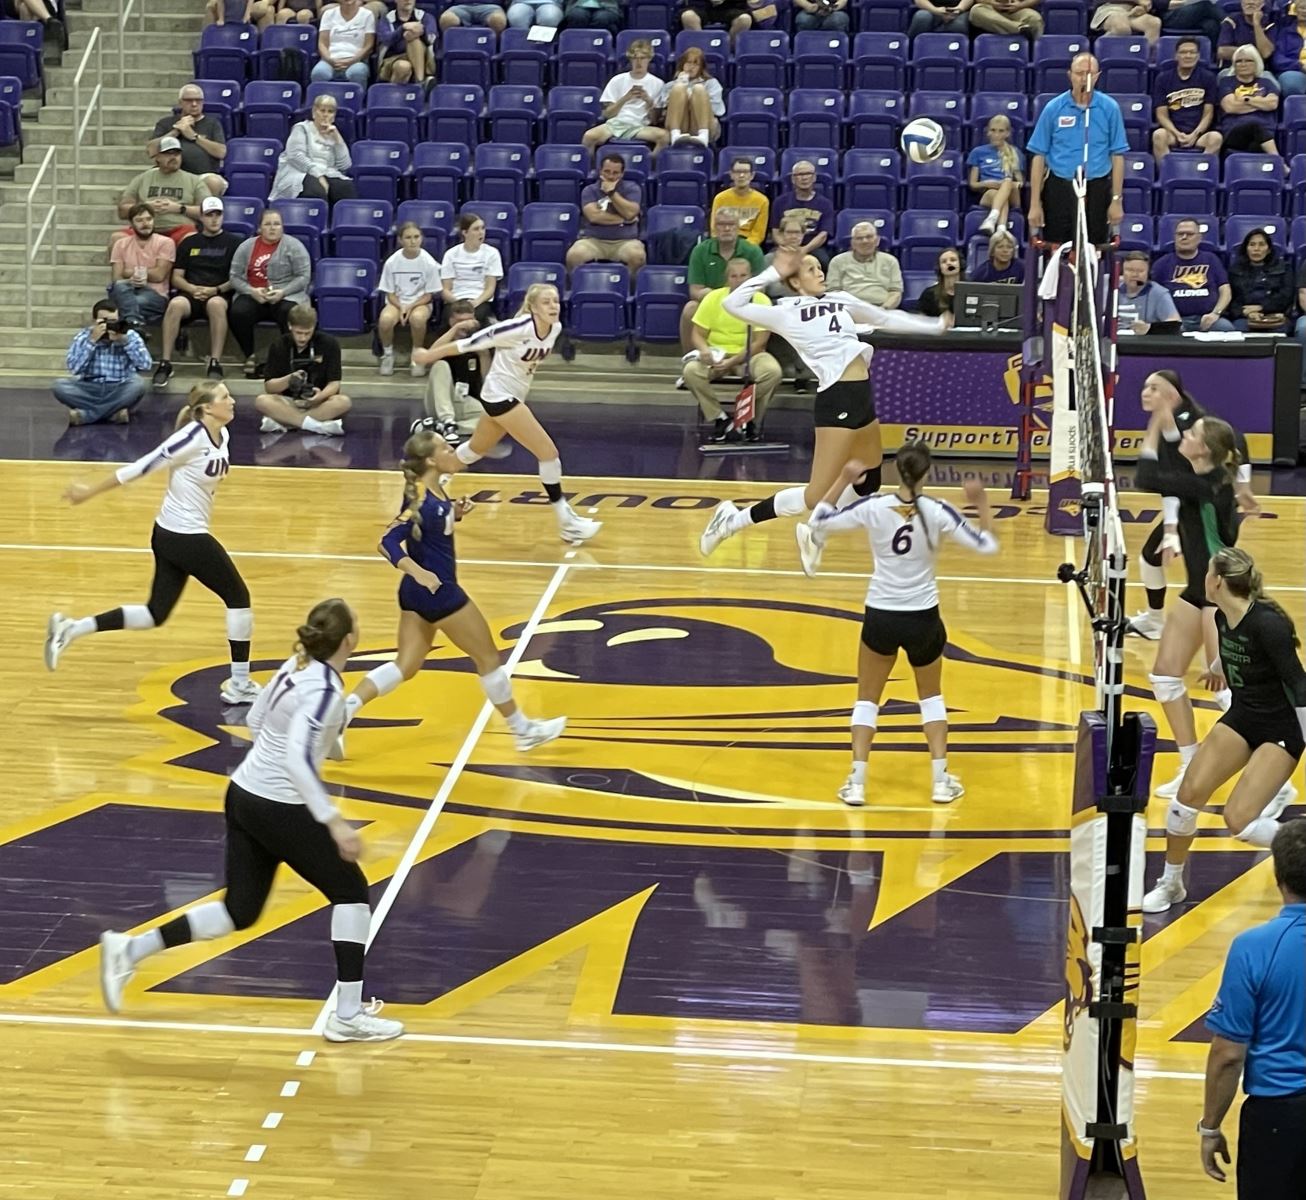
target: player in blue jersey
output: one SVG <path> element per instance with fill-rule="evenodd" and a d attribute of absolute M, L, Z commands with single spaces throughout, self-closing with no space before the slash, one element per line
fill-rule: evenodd
<path fill-rule="evenodd" d="M 346 726 L 363 705 L 390 692 L 417 673 L 431 650 L 437 629 L 473 660 L 484 693 L 510 726 L 518 751 L 529 751 L 562 735 L 567 719 L 529 720 L 514 700 L 509 677 L 501 665 L 499 652 L 485 617 L 458 583 L 453 528 L 472 507 L 470 500 L 450 500 L 440 481 L 460 467 L 452 449 L 431 430 L 422 430 L 411 435 L 405 444 L 402 468 L 405 480 L 403 509 L 380 540 L 379 551 L 402 575 L 398 593 L 400 616 L 395 660 L 370 671 L 346 700 Z"/>

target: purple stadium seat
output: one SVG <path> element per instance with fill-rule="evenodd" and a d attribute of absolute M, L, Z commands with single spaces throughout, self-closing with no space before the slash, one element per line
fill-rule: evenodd
<path fill-rule="evenodd" d="M 854 36 L 852 51 L 852 86 L 855 91 L 865 90 L 903 92 L 906 86 L 906 64 L 909 48 L 905 33 L 861 32 Z"/>
<path fill-rule="evenodd" d="M 1011 138 L 1013 145 L 1024 146 L 1028 125 L 1028 100 L 1023 94 L 1011 93 L 981 92 L 971 97 L 969 147 L 985 144 L 986 140 L 986 128 L 989 120 L 996 115 L 1005 115 L 1010 123 L 1012 132 Z"/>
<path fill-rule="evenodd" d="M 580 144 L 584 133 L 600 122 L 600 87 L 573 87 L 555 86 L 549 90 L 547 97 L 547 111 L 545 117 L 545 135 L 548 142 L 554 144 Z"/>
<path fill-rule="evenodd" d="M 647 265 L 636 276 L 634 304 L 634 330 L 637 340 L 658 343 L 676 343 L 679 339 L 679 322 L 680 312 L 688 300 L 687 269 L 683 266 L 671 265 L 667 266 Z"/>
<path fill-rule="evenodd" d="M 578 29 L 565 29 L 560 31 L 555 71 L 555 84 L 568 87 L 587 87 L 601 90 L 613 74 L 614 49 L 611 35 L 604 30 Z"/>
<path fill-rule="evenodd" d="M 1248 234 L 1254 231 L 1264 231 L 1280 253 L 1286 252 L 1289 245 L 1290 224 L 1284 217 L 1276 215 L 1270 216 L 1240 213 L 1226 218 L 1224 229 L 1224 242 L 1230 256 L 1237 251 Z"/>
<path fill-rule="evenodd" d="M 298 115 L 299 120 L 310 119 L 312 107 L 319 95 L 331 95 L 337 101 L 336 126 L 347 143 L 352 144 L 358 135 L 358 129 L 365 96 L 365 88 L 348 81 L 320 81 L 310 83 L 305 91 L 304 106 Z"/>
<path fill-rule="evenodd" d="M 1188 154 L 1174 153 L 1166 156 L 1160 163 L 1159 180 L 1161 210 L 1166 213 L 1191 214 L 1213 213 L 1217 210 L 1220 187 L 1220 164 L 1218 156 L 1205 154 Z"/>
<path fill-rule="evenodd" d="M 784 88 L 787 83 L 787 67 L 790 57 L 789 35 L 780 29 L 766 30 L 749 30 L 737 35 L 733 57 L 735 87 L 762 88 Z"/>
<path fill-rule="evenodd" d="M 1100 88 L 1109 94 L 1149 92 L 1150 88 L 1149 46 L 1145 36 L 1131 36 L 1105 35 L 1098 38 L 1094 46 L 1094 51 L 1101 65 Z"/>
<path fill-rule="evenodd" d="M 912 43 L 910 63 L 913 90 L 944 91 L 962 94 L 966 91 L 966 79 L 970 58 L 970 45 L 966 34 L 934 32 L 919 34 Z"/>
<path fill-rule="evenodd" d="M 525 205 L 522 211 L 521 234 L 521 258 L 540 263 L 564 263 L 567 248 L 578 238 L 581 211 L 576 204 L 555 204 L 536 202 Z"/>
<path fill-rule="evenodd" d="M 330 246 L 332 255 L 339 258 L 361 258 L 380 262 L 385 248 L 390 239 L 394 222 L 394 206 L 384 201 L 346 199 L 337 202 L 330 216 Z"/>
<path fill-rule="evenodd" d="M 383 200 L 396 204 L 403 197 L 404 179 L 409 173 L 411 153 L 407 143 L 397 141 L 362 140 L 350 147 L 353 163 L 350 174 L 355 182 L 359 198 Z"/>
<path fill-rule="evenodd" d="M 1282 140 L 1280 149 L 1286 159 L 1292 160 L 1297 156 L 1306 152 L 1306 96 L 1294 95 L 1282 98 L 1280 110 L 1281 132 Z"/>
<path fill-rule="evenodd" d="M 325 235 L 328 224 L 328 203 L 323 199 L 298 199 L 282 198 L 272 202 L 270 206 L 281 214 L 285 233 L 296 238 L 303 243 L 315 263 L 323 254 Z"/>
<path fill-rule="evenodd" d="M 621 157 L 625 165 L 624 179 L 642 187 L 646 181 L 653 162 L 652 149 L 644 142 L 614 141 L 606 142 L 596 153 L 595 160 L 596 169 L 605 154 L 615 154 Z"/>
<path fill-rule="evenodd" d="M 566 269 L 558 263 L 546 262 L 519 262 L 508 267 L 500 311 L 503 318 L 519 312 L 529 287 L 537 283 L 552 285 L 557 289 L 560 297 L 565 299 L 566 287 Z"/>
<path fill-rule="evenodd" d="M 44 27 L 40 22 L 0 19 L 0 76 L 19 79 L 24 92 L 39 89 L 44 99 L 43 53 L 44 41 Z"/>
<path fill-rule="evenodd" d="M 1202 248 L 1218 252 L 1223 250 L 1220 225 L 1213 211 L 1209 214 L 1179 214 L 1167 213 L 1161 216 L 1157 223 L 1156 242 L 1161 254 L 1173 250 L 1175 226 L 1182 220 L 1196 219 L 1200 233 L 1200 244 Z"/>
<path fill-rule="evenodd" d="M 1120 108 L 1125 129 L 1131 150 L 1142 152 L 1150 150 L 1150 141 L 1154 110 L 1150 94 L 1127 94 L 1121 93 L 1114 96 Z"/>
<path fill-rule="evenodd" d="M 442 201 L 455 206 L 461 201 L 464 191 L 464 180 L 468 177 L 472 162 L 471 152 L 466 144 L 445 142 L 420 142 L 414 147 L 412 165 L 416 199 L 424 201 Z"/>
<path fill-rule="evenodd" d="M 1119 243 L 1121 251 L 1139 250 L 1152 254 L 1155 247 L 1155 235 L 1153 219 L 1149 215 L 1127 212 L 1119 228 Z"/>
<path fill-rule="evenodd" d="M 1151 214 L 1154 206 L 1153 196 L 1156 177 L 1156 164 L 1151 154 L 1131 151 L 1124 156 L 1125 162 L 1123 194 L 1123 204 L 1126 212 L 1136 214 Z"/>
<path fill-rule="evenodd" d="M 434 142 L 460 143 L 471 147 L 479 143 L 479 118 L 485 107 L 484 89 L 473 85 L 438 84 L 431 89 L 427 105 L 427 139 Z"/>
<path fill-rule="evenodd" d="M 728 34 L 722 29 L 711 29 L 696 31 L 681 29 L 676 35 L 674 46 L 674 56 L 678 59 L 680 55 L 692 48 L 700 49 L 712 74 L 719 79 L 725 79 L 727 74 L 726 68 L 730 57 L 730 48 Z"/>
<path fill-rule="evenodd" d="M 614 263 L 591 263 L 580 266 L 572 272 L 568 302 L 570 332 L 574 339 L 590 341 L 611 341 L 628 337 L 630 330 L 628 303 L 630 291 L 630 275 L 625 265 Z"/>
<path fill-rule="evenodd" d="M 530 40 L 528 29 L 508 28 L 500 36 L 498 53 L 495 61 L 498 68 L 498 81 L 503 84 L 541 88 L 545 86 L 548 80 L 554 46 L 552 42 L 546 43 Z"/>
<path fill-rule="evenodd" d="M 1292 159 L 1291 165 L 1289 193 L 1291 210 L 1289 215 L 1295 218 L 1306 215 L 1306 154 L 1299 154 Z M 1295 248 L 1302 248 L 1294 236 L 1293 244 Z"/>
<path fill-rule="evenodd" d="M 242 106 L 242 86 L 238 81 L 222 79 L 203 79 L 194 81 L 202 90 L 204 97 L 204 114 L 216 118 L 222 127 L 225 135 L 229 138 L 236 133 L 238 120 L 237 115 Z"/>
<path fill-rule="evenodd" d="M 671 28 L 673 20 L 673 10 L 678 6 L 671 0 L 630 0 L 626 5 L 627 24 L 633 28 L 646 28 L 664 30 Z"/>
<path fill-rule="evenodd" d="M 656 243 L 662 234 L 688 229 L 698 238 L 703 237 L 707 228 L 704 209 L 688 206 L 656 205 L 646 211 L 644 226 L 644 242 L 649 254 L 649 261 L 656 264 L 659 260 L 655 256 Z"/>
<path fill-rule="evenodd" d="M 808 30 L 796 33 L 793 43 L 793 87 L 801 89 L 829 89 L 842 91 L 846 85 L 849 56 L 848 37 L 843 33 Z"/>
<path fill-rule="evenodd" d="M 805 90 L 790 92 L 788 104 L 789 145 L 795 147 L 839 148 L 843 143 L 843 128 L 845 117 L 845 104 L 843 92 L 835 90 Z"/>
<path fill-rule="evenodd" d="M 269 193 L 283 143 L 264 138 L 237 138 L 227 142 L 227 153 L 222 167 L 229 186 L 229 194 L 265 199 Z"/>
<path fill-rule="evenodd" d="M 1299 269 L 1306 264 L 1306 215 L 1300 215 L 1293 218 L 1291 229 L 1291 243 L 1295 255 L 1296 263 Z"/>
<path fill-rule="evenodd" d="M 894 92 L 857 91 L 852 94 L 849 107 L 848 120 L 852 133 L 852 145 L 857 148 L 878 149 L 894 149 L 898 147 L 899 131 L 906 118 L 906 107 L 904 95 Z"/>
<path fill-rule="evenodd" d="M 416 144 L 420 139 L 419 130 L 425 96 L 423 85 L 419 83 L 406 84 L 376 83 L 367 89 L 365 110 L 362 115 L 362 132 L 368 139 L 401 141 L 409 145 Z"/>
<path fill-rule="evenodd" d="M 484 26 L 466 27 L 460 26 L 445 30 L 441 36 L 441 59 L 439 76 L 444 85 L 474 85 L 487 91 L 492 83 L 491 65 L 498 48 L 498 39 L 493 31 Z"/>
<path fill-rule="evenodd" d="M 1035 41 L 1033 49 L 1031 91 L 1037 94 L 1042 93 L 1059 94 L 1068 88 L 1067 75 L 1071 61 L 1075 55 L 1090 51 L 1089 37 L 1082 33 L 1074 35 L 1055 35 L 1046 33 Z"/>
<path fill-rule="evenodd" d="M 544 92 L 538 87 L 511 85 L 499 85 L 490 89 L 487 106 L 490 139 L 495 142 L 534 145 L 544 110 Z"/>
<path fill-rule="evenodd" d="M 909 119 L 927 117 L 934 120 L 944 128 L 948 136 L 948 145 L 957 146 L 966 110 L 964 96 L 953 92 L 913 91 L 908 97 L 907 113 Z"/>
<path fill-rule="evenodd" d="M 320 328 L 326 333 L 346 335 L 358 334 L 366 330 L 370 323 L 370 309 L 377 282 L 378 269 L 375 262 L 363 259 L 325 258 L 316 263 L 313 287 Z"/>
<path fill-rule="evenodd" d="M 1226 213 L 1235 214 L 1278 216 L 1283 211 L 1284 171 L 1284 160 L 1277 156 L 1248 153 L 1230 153 L 1224 161 L 1224 185 Z"/>
<path fill-rule="evenodd" d="M 781 89 L 737 88 L 727 93 L 726 102 L 725 134 L 728 140 L 743 145 L 778 146 L 784 106 L 784 93 Z"/>
<path fill-rule="evenodd" d="M 519 207 L 526 203 L 527 178 L 531 167 L 531 151 L 526 144 L 500 144 L 487 142 L 477 146 L 474 151 L 474 196 L 476 200 Z"/>
<path fill-rule="evenodd" d="M 875 150 L 853 149 L 846 152 L 843 162 L 841 207 L 853 209 L 897 209 L 899 202 L 899 192 L 902 180 L 902 167 L 900 155 L 893 150 Z"/>
<path fill-rule="evenodd" d="M 975 38 L 972 50 L 974 92 L 990 92 L 1024 93 L 1027 87 L 1030 62 L 1029 44 L 1023 36 L 1009 36 L 997 34 L 981 34 Z"/>
<path fill-rule="evenodd" d="M 989 210 L 981 208 L 973 208 L 964 215 L 962 230 L 962 243 L 967 244 L 979 234 L 980 227 Z M 1025 241 L 1025 222 L 1023 214 L 1012 209 L 1008 217 L 1008 228 L 1016 240 L 1019 246 L 1023 246 Z M 982 235 L 985 245 L 987 245 L 989 234 Z"/>
<path fill-rule="evenodd" d="M 535 199 L 541 202 L 559 204 L 578 204 L 581 190 L 592 174 L 592 158 L 589 150 L 581 144 L 569 145 L 544 144 L 536 148 L 533 163 L 535 186 Z M 674 152 L 667 150 L 663 157 Z"/>
<path fill-rule="evenodd" d="M 957 210 L 961 203 L 964 161 L 960 151 L 945 150 L 939 157 L 929 163 L 915 163 L 908 160 L 905 164 L 905 205 L 909 209 L 938 210 L 942 209 Z"/>
<path fill-rule="evenodd" d="M 1045 25 L 1045 35 L 1066 36 L 1085 36 L 1088 29 L 1088 14 L 1085 0 L 1044 0 L 1041 9 Z"/>
<path fill-rule="evenodd" d="M 653 181 L 657 203 L 705 208 L 708 203 L 708 180 L 712 165 L 712 151 L 705 147 L 682 146 L 666 148 L 654 161 Z"/>
<path fill-rule="evenodd" d="M 223 227 L 225 231 L 244 237 L 253 236 L 257 229 L 259 219 L 264 207 L 263 200 L 234 195 L 229 192 L 224 197 Z"/>
<path fill-rule="evenodd" d="M 895 252 L 904 270 L 933 270 L 939 250 L 957 246 L 959 239 L 958 221 L 954 211 L 905 211 L 900 218 Z"/>
<path fill-rule="evenodd" d="M 198 46 L 193 52 L 193 67 L 195 78 L 232 80 L 243 82 L 252 76 L 254 52 L 260 43 L 254 25 L 231 23 L 222 25 L 209 25 L 203 29 Z"/>
<path fill-rule="evenodd" d="M 904 287 L 901 307 L 905 311 L 911 311 L 915 309 L 921 295 L 926 289 L 935 283 L 935 274 L 932 270 L 904 270 L 902 274 Z"/>
<path fill-rule="evenodd" d="M 243 98 L 242 111 L 245 134 L 249 137 L 270 139 L 285 143 L 296 112 L 303 106 L 302 86 L 296 81 L 277 81 L 255 80 L 246 85 Z"/>
<path fill-rule="evenodd" d="M 437 200 L 433 201 L 419 199 L 406 201 L 400 204 L 396 213 L 396 227 L 402 226 L 405 222 L 412 221 L 420 226 L 424 238 L 424 248 L 436 259 L 442 258 L 450 238 L 456 216 L 456 207 L 452 204 Z"/>
<path fill-rule="evenodd" d="M 298 82 L 302 88 L 308 86 L 310 70 L 318 58 L 317 49 L 318 31 L 315 25 L 281 24 L 270 26 L 262 32 L 255 58 L 256 74 L 260 80 L 280 82 L 288 66 L 296 72 L 292 82 Z"/>
<path fill-rule="evenodd" d="M 477 201 L 469 201 L 462 206 L 459 215 L 473 213 L 481 218 L 486 226 L 486 241 L 497 249 L 505 262 L 517 257 L 513 254 L 513 246 L 516 236 L 518 215 L 515 206 Z"/>
<path fill-rule="evenodd" d="M 915 10 L 908 0 L 854 0 L 856 11 L 855 27 L 859 30 L 873 32 L 904 33 L 907 28 L 909 17 Z"/>

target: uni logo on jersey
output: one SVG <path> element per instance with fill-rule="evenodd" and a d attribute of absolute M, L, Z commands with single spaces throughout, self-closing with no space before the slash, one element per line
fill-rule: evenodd
<path fill-rule="evenodd" d="M 230 471 L 230 463 L 228 459 L 224 458 L 215 458 L 209 460 L 205 466 L 204 474 L 209 477 L 216 478 L 222 478 Z"/>
<path fill-rule="evenodd" d="M 804 323 L 821 317 L 838 314 L 843 311 L 843 305 L 836 302 L 822 302 L 817 304 L 803 307 L 800 311 L 800 318 Z"/>

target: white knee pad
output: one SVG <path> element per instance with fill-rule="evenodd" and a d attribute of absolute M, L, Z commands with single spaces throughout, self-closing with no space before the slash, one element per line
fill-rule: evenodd
<path fill-rule="evenodd" d="M 1186 684 L 1182 678 L 1153 674 L 1149 674 L 1149 679 L 1156 697 L 1161 703 L 1167 703 L 1181 699 L 1187 694 Z"/>
<path fill-rule="evenodd" d="M 371 911 L 369 905 L 361 903 L 333 904 L 331 912 L 331 941 L 336 942 L 348 942 L 365 945 L 369 934 Z"/>
<path fill-rule="evenodd" d="M 919 706 L 923 724 L 947 721 L 947 710 L 942 694 L 931 697 L 923 698 L 919 701 Z"/>
<path fill-rule="evenodd" d="M 560 484 L 562 480 L 562 468 L 560 459 L 556 458 L 551 460 L 540 460 L 538 466 L 538 475 L 543 484 Z"/>
<path fill-rule="evenodd" d="M 1167 586 L 1167 580 L 1164 566 L 1151 564 L 1144 558 L 1140 558 L 1140 577 L 1145 590 L 1164 590 Z"/>
<path fill-rule="evenodd" d="M 225 936 L 235 931 L 235 925 L 225 904 L 219 900 L 198 905 L 186 914 L 193 940 L 209 940 Z"/>
<path fill-rule="evenodd" d="M 1171 800 L 1167 809 L 1166 826 L 1167 833 L 1177 836 L 1187 837 L 1196 834 L 1200 811 L 1182 804 L 1177 800 Z"/>
<path fill-rule="evenodd" d="M 150 629 L 155 627 L 155 622 L 149 607 L 145 605 L 123 605 L 122 610 L 125 629 L 134 630 Z"/>
<path fill-rule="evenodd" d="M 788 517 L 796 517 L 804 515 L 809 511 L 805 499 L 805 488 L 797 487 L 782 490 L 774 496 L 774 508 L 777 516 Z"/>
<path fill-rule="evenodd" d="M 511 685 L 508 675 L 501 666 L 478 678 L 488 699 L 495 705 L 502 705 L 512 701 L 512 692 Z"/>
<path fill-rule="evenodd" d="M 232 641 L 247 642 L 251 640 L 252 634 L 252 609 L 226 609 L 226 624 L 227 638 Z"/>
<path fill-rule="evenodd" d="M 877 728 L 879 706 L 872 702 L 859 700 L 855 704 L 852 712 L 851 727 L 863 726 L 873 729 Z"/>
<path fill-rule="evenodd" d="M 472 465 L 481 460 L 483 456 L 471 450 L 469 442 L 463 442 L 455 450 L 455 455 L 459 461 L 468 466 Z"/>
<path fill-rule="evenodd" d="M 1275 837 L 1281 827 L 1278 821 L 1259 816 L 1235 835 L 1236 839 L 1257 847 L 1266 849 L 1270 848 Z"/>

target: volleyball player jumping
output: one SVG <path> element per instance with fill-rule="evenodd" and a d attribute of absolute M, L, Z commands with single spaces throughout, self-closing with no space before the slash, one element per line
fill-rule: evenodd
<path fill-rule="evenodd" d="M 346 726 L 363 705 L 394 690 L 419 672 L 439 629 L 473 661 L 485 695 L 507 721 L 519 751 L 525 752 L 558 738 L 566 727 L 566 717 L 543 720 L 528 719 L 514 700 L 511 683 L 500 662 L 499 652 L 483 614 L 457 582 L 453 526 L 471 506 L 467 501 L 450 501 L 439 481 L 457 465 L 453 450 L 432 430 L 422 430 L 409 436 L 404 448 L 404 507 L 396 521 L 388 528 L 379 545 L 380 553 L 402 573 L 398 595 L 400 614 L 396 658 L 370 671 L 346 700 Z M 342 744 L 334 752 L 343 755 Z"/>
<path fill-rule="evenodd" d="M 867 465 L 840 497 L 844 504 L 876 492 L 880 486 L 882 457 L 881 433 L 868 371 L 874 348 L 858 338 L 857 323 L 902 333 L 941 334 L 952 325 L 950 313 L 933 319 L 883 309 L 843 292 L 827 292 L 821 263 L 814 256 L 783 250 L 776 253 L 771 267 L 737 287 L 724 301 L 725 311 L 747 324 L 758 324 L 782 336 L 818 379 L 814 410 L 815 442 L 809 484 L 787 488 L 744 510 L 727 500 L 718 505 L 700 539 L 701 554 L 709 557 L 720 543 L 746 527 L 784 516 L 802 517 L 829 491 L 846 463 L 856 458 Z M 823 547 L 821 530 L 816 524 L 798 526 L 800 558 L 804 572 L 811 576 L 817 570 Z M 782 281 L 798 294 L 765 308 L 751 304 L 752 296 L 768 286 Z"/>
<path fill-rule="evenodd" d="M 363 850 L 360 835 L 335 809 L 319 777 L 321 762 L 343 722 L 344 694 L 340 675 L 359 639 L 356 615 L 342 599 L 329 599 L 316 605 L 299 631 L 295 650 L 253 705 L 247 722 L 255 741 L 230 780 L 225 796 L 226 840 L 225 890 L 222 900 L 203 902 L 159 927 L 134 936 L 107 930 L 100 938 L 103 1001 L 112 1013 L 121 1010 L 123 992 L 140 961 L 167 948 L 224 936 L 253 925 L 265 907 L 278 866 L 283 862 L 325 896 L 331 905 L 331 938 L 337 966 L 336 1006 L 325 1022 L 324 1037 L 332 1042 L 389 1040 L 403 1033 L 402 1023 L 378 1016 L 380 1001 L 362 1004 L 365 949 L 372 919 L 367 879 L 357 862 Z"/>
<path fill-rule="evenodd" d="M 1299 640 L 1292 622 L 1283 609 L 1263 595 L 1260 573 L 1248 553 L 1235 548 L 1222 548 L 1213 555 L 1204 581 L 1205 596 L 1214 607 L 1220 656 L 1206 674 L 1217 684 L 1226 679 L 1233 692 L 1232 703 L 1202 742 L 1183 773 L 1178 792 L 1167 809 L 1167 846 L 1164 871 L 1156 886 L 1143 897 L 1143 912 L 1159 913 L 1187 898 L 1182 874 L 1200 817 L 1215 790 L 1237 773 L 1239 777 L 1222 811 L 1226 825 L 1239 841 L 1268 849 L 1280 826 L 1271 811 L 1306 748 L 1306 675 L 1298 656 Z"/>
<path fill-rule="evenodd" d="M 166 467 L 170 470 L 168 486 L 152 532 L 154 575 L 149 598 L 145 605 L 125 605 L 93 617 L 71 619 L 56 611 L 49 619 L 44 653 L 47 668 L 54 671 L 61 655 L 74 640 L 93 633 L 115 630 L 142 630 L 164 625 L 191 577 L 218 596 L 226 607 L 226 629 L 231 655 L 231 673 L 220 689 L 223 702 L 234 705 L 252 703 L 260 689 L 248 674 L 252 620 L 249 590 L 224 548 L 209 531 L 214 495 L 230 468 L 228 426 L 235 414 L 235 401 L 223 383 L 208 380 L 193 387 L 177 420 L 177 430 L 151 453 L 94 484 L 73 483 L 63 496 L 75 506 L 114 488 Z"/>
<path fill-rule="evenodd" d="M 867 532 L 875 564 L 867 591 L 858 662 L 858 698 L 851 717 L 853 762 L 850 774 L 837 793 L 846 805 L 859 806 L 865 804 L 865 771 L 877 726 L 880 698 L 901 650 L 906 653 L 915 677 L 924 734 L 931 754 L 933 802 L 947 804 L 965 794 L 961 781 L 947 770 L 947 710 L 941 691 L 941 673 L 947 633 L 939 612 L 935 562 L 945 536 L 980 554 L 995 554 L 999 547 L 992 531 L 992 515 L 983 487 L 973 479 L 965 484 L 965 495 L 979 510 L 978 530 L 949 504 L 923 492 L 922 483 L 931 466 L 930 448 L 922 442 L 909 442 L 898 451 L 895 460 L 901 482 L 895 492 L 858 499 L 841 510 L 834 505 L 847 485 L 861 478 L 866 467 L 858 461 L 849 462 L 811 516 L 812 531 L 821 535 L 860 528 Z"/>
<path fill-rule="evenodd" d="M 578 515 L 562 495 L 562 465 L 556 445 L 526 404 L 537 368 L 551 353 L 562 328 L 559 321 L 560 301 L 556 286 L 536 282 L 527 289 L 519 314 L 466 337 L 425 349 L 413 350 L 412 361 L 426 365 L 459 355 L 495 350 L 493 361 L 482 383 L 480 402 L 487 416 L 479 422 L 471 439 L 457 447 L 456 471 L 472 465 L 488 454 L 507 433 L 538 459 L 539 476 L 556 516 L 562 538 L 570 543 L 588 540 L 597 534 L 603 523 Z"/>

